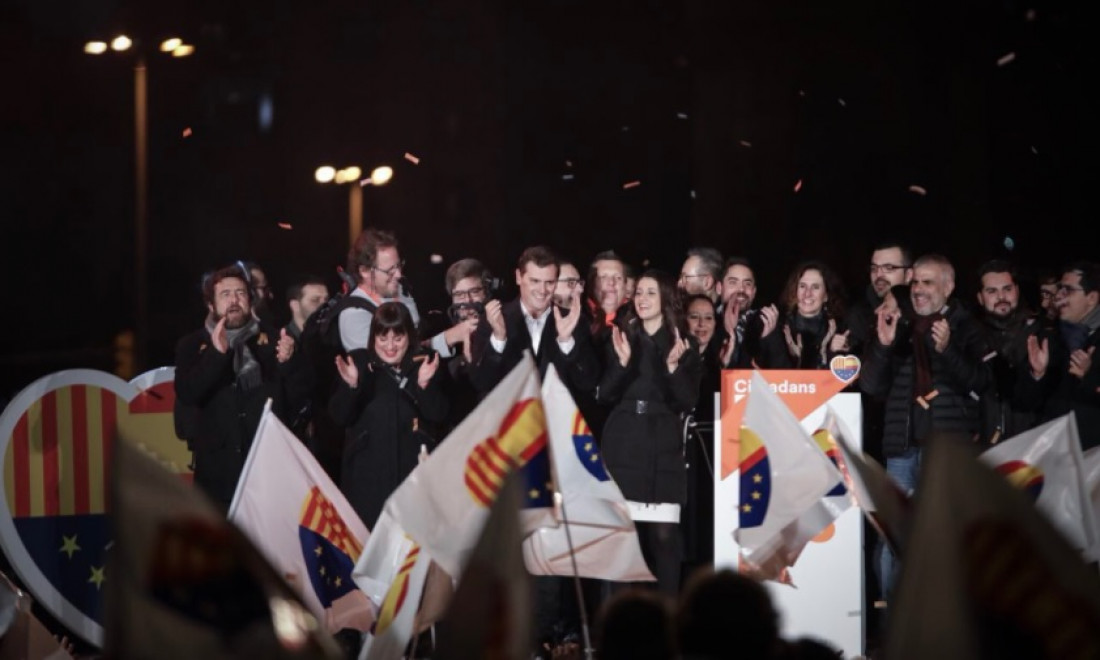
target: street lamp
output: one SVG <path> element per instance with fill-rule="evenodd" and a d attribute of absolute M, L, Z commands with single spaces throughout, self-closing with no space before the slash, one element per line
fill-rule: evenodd
<path fill-rule="evenodd" d="M 143 370 L 147 359 L 148 331 L 148 266 L 147 243 L 148 207 L 148 159 L 147 74 L 143 49 L 135 48 L 136 58 L 134 69 L 135 156 L 135 288 L 136 359 L 138 372 Z M 194 47 L 177 38 L 170 38 L 161 43 L 160 50 L 176 57 L 184 57 L 193 53 Z M 117 35 L 109 42 L 110 50 L 124 54 L 136 45 L 128 35 Z M 92 55 L 102 55 L 108 51 L 108 43 L 104 41 L 89 41 L 83 46 L 84 53 Z"/>
<path fill-rule="evenodd" d="M 381 186 L 387 183 L 392 179 L 393 171 L 390 166 L 380 166 L 373 169 L 369 178 L 361 179 L 362 171 L 360 167 L 353 165 L 337 170 L 334 166 L 324 165 L 316 169 L 314 177 L 317 182 L 322 183 L 348 184 L 349 198 L 348 204 L 349 210 L 349 245 L 353 245 L 362 229 L 363 223 L 362 188 L 368 185 Z"/>

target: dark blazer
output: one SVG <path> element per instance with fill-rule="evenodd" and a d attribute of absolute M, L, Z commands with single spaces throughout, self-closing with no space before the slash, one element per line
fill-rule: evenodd
<path fill-rule="evenodd" d="M 213 347 L 209 333 L 205 328 L 181 338 L 176 349 L 175 391 L 178 400 L 193 410 L 193 436 L 190 440 L 194 461 L 194 481 L 223 512 L 227 512 L 267 399 L 272 399 L 272 411 L 286 424 L 307 399 L 312 381 L 306 360 L 297 350 L 286 363 L 278 363 L 275 350 L 280 333 L 271 327 L 261 323 L 260 333 L 248 341 L 248 346 L 261 367 L 262 385 L 244 392 L 238 388 L 233 367 L 233 350 L 222 353 Z"/>

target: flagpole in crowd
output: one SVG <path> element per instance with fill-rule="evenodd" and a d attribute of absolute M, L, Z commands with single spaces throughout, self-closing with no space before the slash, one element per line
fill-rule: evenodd
<path fill-rule="evenodd" d="M 573 573 L 573 579 L 576 597 L 578 602 L 585 656 L 588 660 L 592 660 L 594 651 L 591 642 L 589 630 L 589 625 L 577 563 L 564 498 L 559 491 L 554 494 L 559 499 L 569 552 Z"/>

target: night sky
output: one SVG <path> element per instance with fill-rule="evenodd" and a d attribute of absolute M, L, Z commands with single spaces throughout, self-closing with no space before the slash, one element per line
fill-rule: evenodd
<path fill-rule="evenodd" d="M 347 189 L 313 181 L 318 165 L 392 165 L 396 174 L 389 186 L 364 189 L 366 224 L 397 230 L 408 265 L 407 275 L 423 310 L 443 306 L 443 268 L 460 257 L 480 257 L 511 286 L 515 256 L 527 245 L 545 243 L 584 265 L 600 250 L 614 248 L 637 266 L 646 260 L 675 274 L 691 245 L 709 245 L 756 261 L 763 302 L 771 302 L 796 261 L 818 256 L 838 269 L 855 292 L 864 285 L 870 248 L 888 236 L 949 256 L 959 268 L 959 293 L 972 299 L 976 266 L 989 257 L 1008 255 L 1029 267 L 1056 266 L 1074 257 L 1097 258 L 1091 200 L 1096 170 L 1093 36 L 1081 2 L 884 2 L 880 0 L 626 1 L 255 2 L 202 0 L 189 3 L 7 0 L 0 7 L 0 160 L 0 240 L 7 291 L 0 394 L 9 398 L 37 376 L 70 367 L 113 369 L 112 337 L 134 324 L 134 166 L 133 55 L 85 55 L 84 41 L 127 33 L 149 52 L 150 366 L 171 365 L 174 343 L 204 318 L 198 285 L 201 272 L 240 258 L 259 261 L 279 292 L 298 274 L 312 272 L 332 279 L 347 250 Z M 174 59 L 155 50 L 166 36 L 180 36 L 197 48 L 192 58 Z"/>

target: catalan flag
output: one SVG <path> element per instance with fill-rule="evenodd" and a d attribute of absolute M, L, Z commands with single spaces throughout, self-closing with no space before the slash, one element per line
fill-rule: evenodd
<path fill-rule="evenodd" d="M 332 633 L 344 627 L 366 631 L 374 620 L 368 598 L 356 586 L 352 574 L 368 536 L 367 530 L 343 495 L 307 449 L 271 411 L 269 405 L 260 421 L 228 515 L 230 520 L 238 526 L 299 591 L 304 601 Z"/>
<path fill-rule="evenodd" d="M 487 518 L 489 509 L 508 475 L 533 463 L 539 470 L 525 475 L 525 529 L 556 524 L 551 509 L 553 486 L 548 468 L 539 467 L 536 458 L 545 455 L 547 439 L 546 421 L 540 394 L 537 368 L 528 354 L 513 370 L 440 445 L 422 464 L 418 465 L 387 501 L 385 508 L 396 522 L 450 575 L 458 575 Z"/>

